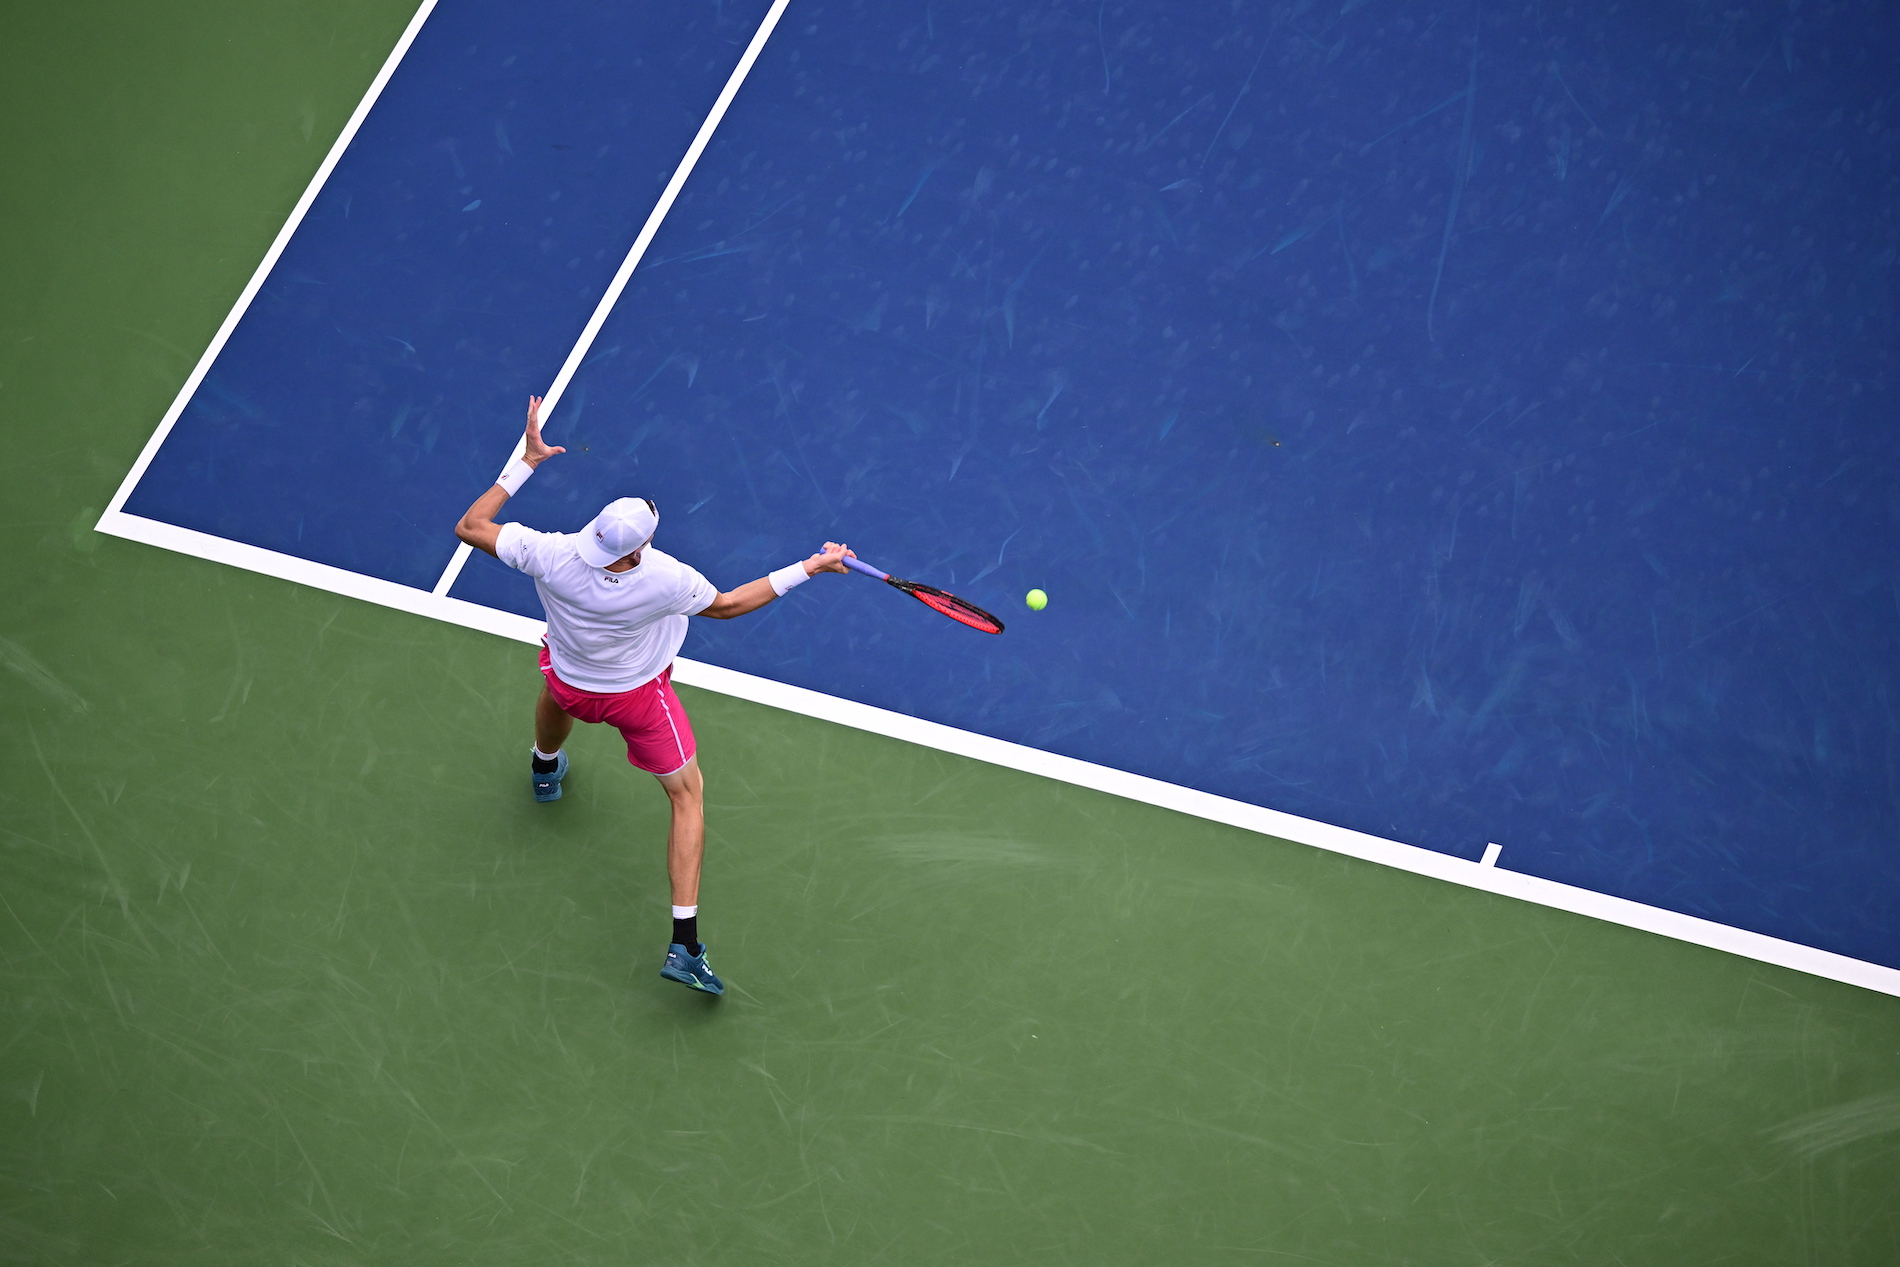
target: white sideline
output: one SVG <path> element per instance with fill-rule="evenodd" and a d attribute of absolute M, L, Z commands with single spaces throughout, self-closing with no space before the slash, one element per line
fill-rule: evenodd
<path fill-rule="evenodd" d="M 1474 862 L 1403 844 L 695 661 L 679 659 L 674 679 L 681 683 L 1453 883 L 1611 922 L 1900 998 L 1899 970 L 1497 867 L 1497 845 L 1487 847 L 1485 862 Z M 433 593 L 123 512 L 125 503 L 251 302 L 437 2 L 424 0 L 241 294 L 97 523 L 97 531 L 531 644 L 541 641 L 544 623 L 449 597 L 446 593 L 468 552 L 462 546 Z M 550 413 L 624 287 L 789 0 L 776 0 L 547 396 Z"/>
<path fill-rule="evenodd" d="M 1461 885 L 1587 916 L 1900 998 L 1900 970 L 1509 870 L 1488 862 L 1474 862 L 1024 746 L 685 658 L 676 661 L 676 682 L 977 760 Z M 541 641 L 543 622 L 114 510 L 100 520 L 99 531 L 532 644 Z"/>
<path fill-rule="evenodd" d="M 106 519 L 120 511 L 262 286 L 286 246 L 438 1 L 424 0 L 316 172 L 239 297 L 112 498 L 98 528 L 104 532 Z"/>
<path fill-rule="evenodd" d="M 539 417 L 544 427 L 629 281 L 631 277 L 783 13 L 790 0 L 775 0 L 692 142 L 580 336 L 543 399 Z M 461 542 L 432 590 L 436 595 L 447 595 L 472 553 L 472 547 Z M 508 462 L 520 457 L 525 449 L 525 436 L 517 441 Z"/>

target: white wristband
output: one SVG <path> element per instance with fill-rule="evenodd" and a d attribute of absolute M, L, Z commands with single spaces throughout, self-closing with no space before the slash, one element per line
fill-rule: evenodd
<path fill-rule="evenodd" d="M 783 596 L 786 592 L 810 579 L 802 561 L 769 573 L 767 579 L 777 596 Z"/>
<path fill-rule="evenodd" d="M 512 498 L 534 472 L 534 467 L 528 464 L 524 460 L 517 458 L 510 463 L 496 479 L 495 483 L 504 489 Z"/>

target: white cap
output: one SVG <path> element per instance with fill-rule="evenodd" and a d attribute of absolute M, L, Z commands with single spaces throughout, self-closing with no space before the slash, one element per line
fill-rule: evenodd
<path fill-rule="evenodd" d="M 642 548 L 652 539 L 658 524 L 657 511 L 649 500 L 627 497 L 610 502 L 577 536 L 575 542 L 580 557 L 591 566 L 603 568 Z"/>

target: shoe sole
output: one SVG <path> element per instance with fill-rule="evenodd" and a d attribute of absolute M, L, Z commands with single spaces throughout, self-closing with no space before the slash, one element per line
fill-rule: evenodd
<path fill-rule="evenodd" d="M 680 984 L 701 992 L 717 995 L 723 994 L 723 988 L 715 988 L 702 983 L 694 978 L 676 975 L 663 970 L 660 974 L 663 979 Z"/>

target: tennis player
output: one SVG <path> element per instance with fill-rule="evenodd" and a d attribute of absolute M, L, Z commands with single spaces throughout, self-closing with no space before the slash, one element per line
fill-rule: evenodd
<path fill-rule="evenodd" d="M 575 720 L 611 724 L 622 731 L 630 764 L 655 776 L 672 802 L 667 857 L 672 899 L 672 936 L 660 975 L 706 993 L 723 994 L 723 984 L 710 968 L 695 926 L 704 838 L 703 785 L 691 724 L 671 684 L 671 668 L 692 614 L 728 620 L 757 610 L 820 571 L 845 572 L 846 546 L 828 542 L 823 551 L 722 594 L 696 570 L 650 545 L 660 519 L 653 501 L 623 497 L 609 504 L 579 534 L 540 533 L 515 522 L 496 524 L 495 516 L 541 462 L 566 450 L 543 442 L 538 419 L 541 398 L 530 396 L 524 452 L 467 511 L 456 528 L 458 539 L 533 577 L 548 620 L 539 660 L 544 683 L 536 708 L 531 788 L 537 801 L 558 801 L 569 761 L 563 747 Z"/>

